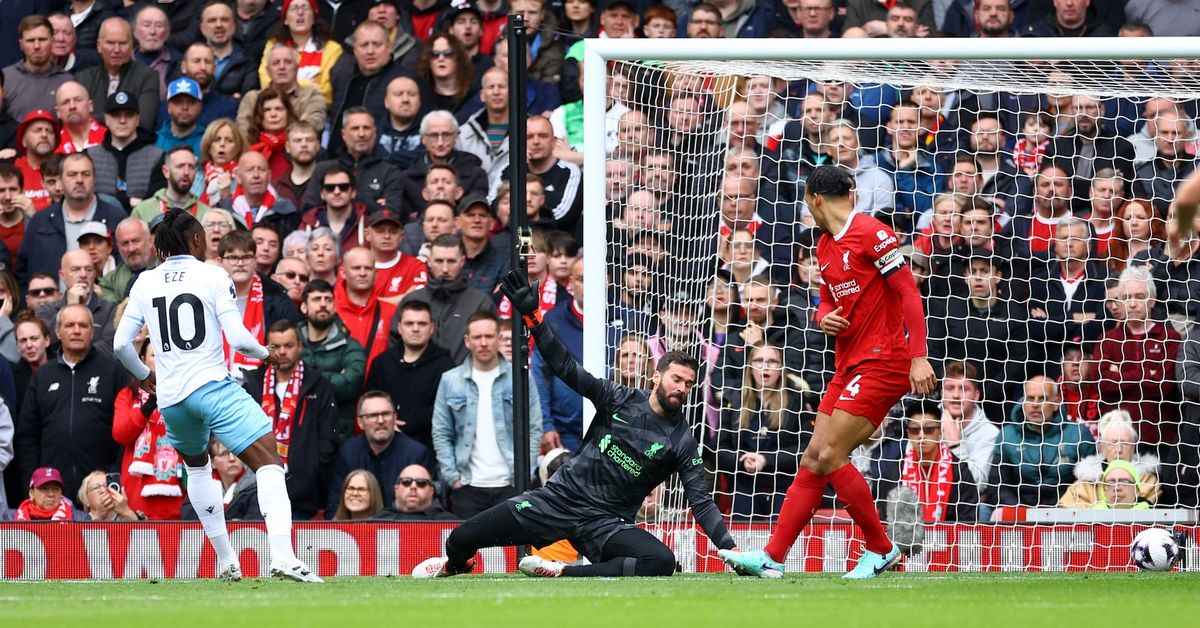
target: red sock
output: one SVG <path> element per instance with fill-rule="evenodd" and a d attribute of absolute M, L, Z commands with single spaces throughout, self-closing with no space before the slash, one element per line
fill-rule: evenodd
<path fill-rule="evenodd" d="M 820 505 L 827 481 L 827 477 L 816 475 L 802 467 L 788 490 L 775 528 L 764 550 L 773 560 L 782 563 L 801 532 L 807 525 Z"/>
<path fill-rule="evenodd" d="M 860 472 L 852 464 L 848 463 L 827 476 L 839 499 L 856 524 L 863 530 L 866 549 L 884 555 L 892 550 L 892 544 L 880 519 L 873 496 L 866 481 Z"/>

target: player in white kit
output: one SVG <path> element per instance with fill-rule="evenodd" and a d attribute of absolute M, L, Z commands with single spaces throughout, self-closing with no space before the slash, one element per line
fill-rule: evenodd
<path fill-rule="evenodd" d="M 117 328 L 114 341 L 115 354 L 146 391 L 156 395 L 171 443 L 183 458 L 188 476 L 188 496 L 218 557 L 218 576 L 225 580 L 240 580 L 242 576 L 238 556 L 231 547 L 224 516 L 223 492 L 220 482 L 214 478 L 206 447 L 212 434 L 256 474 L 258 498 L 269 538 L 271 575 L 303 582 L 323 581 L 295 556 L 291 541 L 291 506 L 285 482 L 285 475 L 270 422 L 258 404 L 232 378 L 224 362 L 223 337 L 242 354 L 272 361 L 275 355 L 261 344 L 244 328 L 232 280 L 223 268 L 203 263 L 206 247 L 204 228 L 186 211 L 175 209 L 165 214 L 154 232 L 154 245 L 161 264 L 142 273 L 134 283 L 126 308 Z M 157 376 L 138 357 L 132 342 L 145 324 L 155 351 Z"/>

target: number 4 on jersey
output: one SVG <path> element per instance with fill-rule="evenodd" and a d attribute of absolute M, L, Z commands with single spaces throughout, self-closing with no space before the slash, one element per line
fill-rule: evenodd
<path fill-rule="evenodd" d="M 158 349 L 163 352 L 168 352 L 173 349 L 172 344 L 185 350 L 190 350 L 200 345 L 204 341 L 206 334 L 202 303 L 198 297 L 189 293 L 183 293 L 176 296 L 168 307 L 165 296 L 152 299 L 152 304 L 157 314 L 162 340 L 162 346 Z M 179 310 L 184 304 L 188 305 L 192 313 L 193 319 L 193 332 L 190 338 L 183 338 L 180 328 L 179 319 Z"/>

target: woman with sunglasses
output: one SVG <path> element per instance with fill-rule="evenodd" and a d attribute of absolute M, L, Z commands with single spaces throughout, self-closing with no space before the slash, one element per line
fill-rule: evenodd
<path fill-rule="evenodd" d="M 451 112 L 460 123 L 482 108 L 482 103 L 477 96 L 479 89 L 474 66 L 467 52 L 455 37 L 444 32 L 439 32 L 430 37 L 418 60 L 417 74 L 422 85 L 427 86 L 428 94 L 422 94 L 422 102 L 427 104 L 429 110 L 443 110 Z"/>

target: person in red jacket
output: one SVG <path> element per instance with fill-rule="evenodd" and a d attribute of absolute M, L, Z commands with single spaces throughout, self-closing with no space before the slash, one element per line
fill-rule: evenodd
<path fill-rule="evenodd" d="M 352 337 L 367 350 L 368 366 L 388 347 L 389 325 L 396 308 L 395 304 L 381 301 L 376 286 L 376 259 L 370 249 L 355 246 L 344 254 L 339 281 L 335 287 L 334 302 L 336 312 L 348 329 Z"/>
<path fill-rule="evenodd" d="M 166 428 L 154 401 L 134 381 L 118 393 L 115 400 L 112 434 L 115 441 L 125 447 L 121 465 L 121 482 L 132 510 L 144 513 L 147 519 L 164 521 L 179 520 L 184 494 L 180 481 L 183 473 L 182 461 L 166 436 Z M 148 338 L 141 344 L 140 357 L 152 370 L 154 366 L 154 354 Z"/>
<path fill-rule="evenodd" d="M 1123 301 L 1125 317 L 1122 323 L 1104 334 L 1096 351 L 1098 370 L 1101 413 L 1118 408 L 1129 412 L 1139 432 L 1141 445 L 1153 449 L 1159 444 L 1177 443 L 1179 416 L 1179 394 L 1174 375 L 1176 357 L 1181 345 L 1181 337 L 1171 326 L 1152 320 L 1150 316 L 1155 304 L 1155 281 L 1145 267 L 1128 267 L 1119 278 L 1118 291 Z"/>

